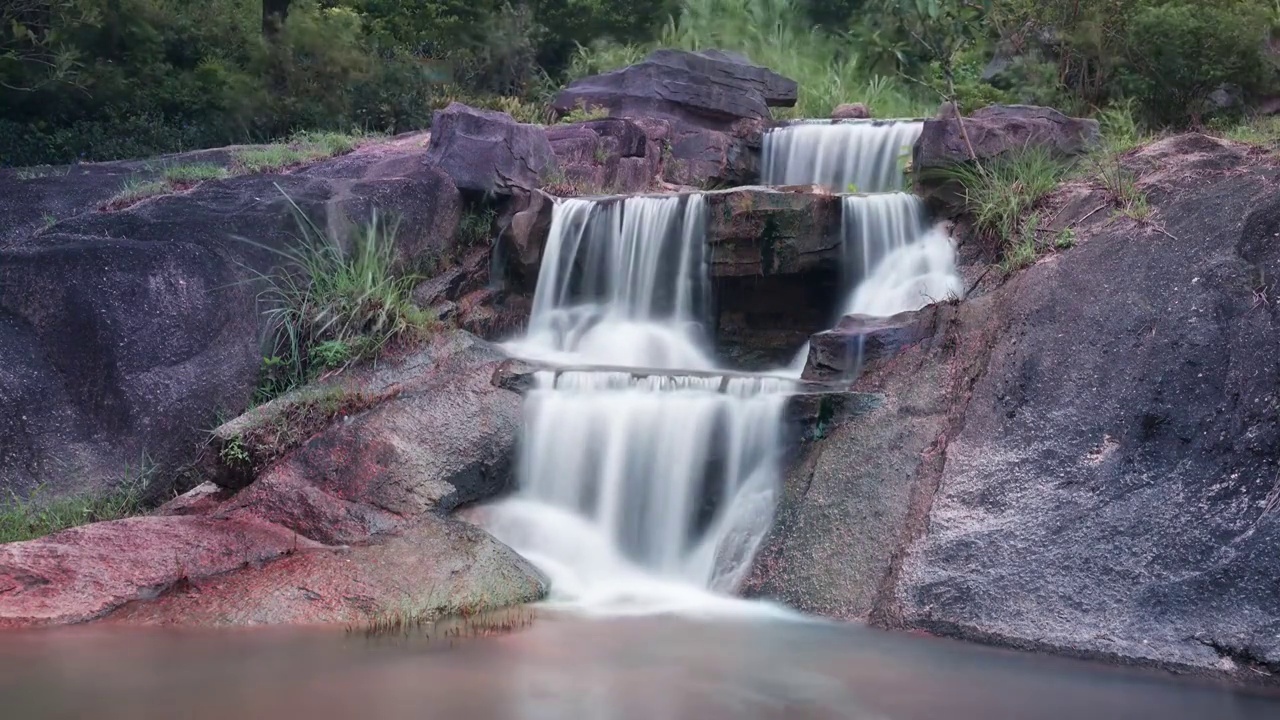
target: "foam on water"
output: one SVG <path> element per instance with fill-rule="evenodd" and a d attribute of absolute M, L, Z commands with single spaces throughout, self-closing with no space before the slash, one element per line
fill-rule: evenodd
<path fill-rule="evenodd" d="M 553 363 L 638 368 L 637 372 L 601 371 L 539 372 L 525 400 L 517 497 L 495 506 L 487 515 L 486 527 L 549 575 L 552 603 L 592 613 L 779 614 L 779 607 L 731 598 L 771 522 L 778 482 L 782 414 L 789 382 L 774 378 L 717 376 L 705 333 L 709 288 L 704 248 L 705 204 L 696 195 L 630 198 L 622 202 L 563 200 L 555 206 L 527 336 L 509 346 L 517 354 Z"/>

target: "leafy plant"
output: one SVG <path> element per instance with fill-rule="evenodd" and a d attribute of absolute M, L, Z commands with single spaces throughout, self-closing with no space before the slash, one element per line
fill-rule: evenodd
<path fill-rule="evenodd" d="M 497 215 L 496 210 L 490 207 L 472 208 L 463 213 L 456 234 L 455 248 L 463 251 L 488 244 Z"/>
<path fill-rule="evenodd" d="M 585 101 L 579 100 L 578 104 L 560 118 L 559 122 L 563 124 L 575 123 L 606 118 L 610 116 L 607 108 L 595 106 L 588 106 Z"/>
<path fill-rule="evenodd" d="M 224 445 L 219 453 L 220 458 L 228 465 L 233 467 L 240 466 L 247 466 L 251 464 L 251 457 L 245 445 L 242 437 L 237 435 Z"/>
<path fill-rule="evenodd" d="M 1055 237 L 1054 244 L 1055 248 L 1061 250 L 1069 249 L 1074 246 L 1076 238 L 1076 232 L 1071 228 L 1067 227 L 1059 230 Z"/>

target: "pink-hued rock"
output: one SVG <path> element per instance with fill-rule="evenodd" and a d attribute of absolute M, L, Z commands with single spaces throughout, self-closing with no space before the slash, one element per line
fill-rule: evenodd
<path fill-rule="evenodd" d="M 385 611 L 435 615 L 446 615 L 535 601 L 546 591 L 545 580 L 528 562 L 478 528 L 458 520 L 434 519 L 380 545 L 347 548 L 319 549 L 296 553 L 264 566 L 187 583 L 154 601 L 131 603 L 110 616 L 107 621 L 135 624 L 227 625 L 325 623 L 358 623 Z"/>
<path fill-rule="evenodd" d="M 153 597 L 184 579 L 213 576 L 300 550 L 319 545 L 277 525 L 251 518 L 225 519 L 189 516 L 185 517 L 140 517 L 87 525 L 30 541 L 0 545 L 0 627 L 84 622 L 98 617 L 128 601 Z"/>

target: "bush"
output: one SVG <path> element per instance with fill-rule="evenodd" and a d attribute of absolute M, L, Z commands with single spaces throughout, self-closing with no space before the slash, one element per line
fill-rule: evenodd
<path fill-rule="evenodd" d="M 375 213 L 368 224 L 352 238 L 350 252 L 344 253 L 338 238 L 331 237 L 290 201 L 299 228 L 298 245 L 284 250 L 262 247 L 280 255 L 286 265 L 273 274 L 257 274 L 267 287 L 258 295 L 268 317 L 269 343 L 264 373 L 276 394 L 313 377 L 316 373 L 340 363 L 374 357 L 395 339 L 424 333 L 432 326 L 432 317 L 412 303 L 411 292 L 420 278 L 412 274 L 400 274 L 395 267 L 395 224 L 388 225 Z"/>
<path fill-rule="evenodd" d="M 1129 26 L 1126 57 L 1128 61 L 1123 81 L 1153 123 L 1199 126 L 1210 109 L 1210 94 L 1225 84 L 1235 85 L 1247 94 L 1259 92 L 1272 80 L 1272 69 L 1263 53 L 1269 30 L 1265 15 L 1255 3 L 1238 0 L 1212 0 L 1208 3 L 1172 2 L 1146 7 L 1137 12 Z"/>

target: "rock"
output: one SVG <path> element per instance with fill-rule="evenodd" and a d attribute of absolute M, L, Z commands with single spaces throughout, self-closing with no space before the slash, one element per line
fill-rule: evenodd
<path fill-rule="evenodd" d="M 770 118 L 769 106 L 793 106 L 797 98 L 797 84 L 765 68 L 751 64 L 743 58 L 716 51 L 693 52 L 674 50 L 658 50 L 639 63 L 619 70 L 576 80 L 557 95 L 553 107 L 562 114 L 579 107 L 606 108 L 615 117 L 642 117 L 663 118 L 716 129 L 740 119 L 766 120 Z"/>
<path fill-rule="evenodd" d="M 544 247 L 549 234 L 555 199 L 545 193 L 536 190 L 529 192 L 521 192 L 513 195 L 499 220 L 500 227 L 499 244 L 503 277 L 519 291 L 532 295 L 535 290 Z"/>
<path fill-rule="evenodd" d="M 650 189 L 659 177 L 660 148 L 648 138 L 643 129 L 633 121 L 623 118 L 606 118 L 578 123 L 547 127 L 547 136 L 564 175 L 563 181 L 546 189 L 553 194 L 561 196 L 586 195 L 609 193 L 638 193 Z"/>
<path fill-rule="evenodd" d="M 505 113 L 478 110 L 455 102 L 434 114 L 432 126 L 432 136 L 425 160 L 449 175 L 460 190 L 481 194 L 508 195 L 517 189 L 530 190 L 538 187 L 556 166 L 556 160 L 545 131 L 539 126 L 518 123 Z"/>
<path fill-rule="evenodd" d="M 409 614 L 425 619 L 535 602 L 545 595 L 548 581 L 527 561 L 477 527 L 455 520 L 434 518 L 383 544 L 345 549 L 320 549 L 298 552 L 261 567 L 248 568 L 232 574 L 198 579 L 152 601 L 130 603 L 108 617 L 108 622 L 126 624 L 204 626 L 281 624 L 362 624 L 381 617 Z"/>
<path fill-rule="evenodd" d="M 217 512 L 224 517 L 263 517 L 326 544 L 351 544 L 392 531 L 429 512 L 447 512 L 464 503 L 491 497 L 512 485 L 511 458 L 520 420 L 519 395 L 491 385 L 494 370 L 506 357 L 498 349 L 463 332 L 451 332 L 399 362 L 383 362 L 336 385 L 323 385 L 286 396 L 216 430 L 202 465 L 233 465 L 225 471 L 211 473 L 213 481 L 225 486 L 249 485 Z M 230 460 L 224 448 L 237 441 L 251 460 L 244 464 Z M 349 413 L 342 408 L 358 396 L 361 408 Z M 313 417 L 320 427 L 306 427 Z"/>
<path fill-rule="evenodd" d="M 77 623 L 92 620 L 129 601 L 153 597 L 187 578 L 218 575 L 252 563 L 262 562 L 316 545 L 281 527 L 253 519 L 230 520 L 201 517 L 139 517 L 78 527 L 36 540 L 0 545 L 0 627 Z"/>
<path fill-rule="evenodd" d="M 1095 120 L 1070 118 L 1051 108 L 1018 105 L 1010 106 L 993 105 L 977 111 L 963 121 L 963 127 L 977 159 L 983 161 L 1030 147 L 1041 147 L 1061 157 L 1083 154 L 1098 142 L 1100 128 Z M 961 121 L 956 117 L 944 115 L 924 122 L 922 133 L 914 148 L 912 168 L 916 172 L 969 162 L 973 159 L 961 128 Z"/>
<path fill-rule="evenodd" d="M 0 492 L 24 494 L 44 483 L 52 496 L 116 483 L 146 458 L 170 469 L 191 460 L 217 414 L 245 408 L 257 378 L 263 317 L 256 299 L 255 273 L 266 273 L 281 262 L 276 250 L 296 243 L 297 227 L 279 187 L 318 223 L 338 234 L 368 220 L 373 207 L 400 220 L 396 254 L 404 266 L 448 251 L 461 213 L 459 193 L 445 174 L 422 164 L 426 150 L 399 140 L 365 146 L 348 155 L 285 175 L 253 175 L 206 182 L 189 191 L 156 197 L 114 213 L 92 209 L 57 223 L 51 230 L 11 239 L 0 252 L 0 367 Z"/>
<path fill-rule="evenodd" d="M 841 205 L 839 198 L 829 194 L 756 187 L 747 187 L 706 193 L 707 215 L 707 242 L 711 252 L 710 273 L 712 277 L 757 276 L 802 274 L 817 269 L 839 270 L 841 251 L 840 233 Z"/>
<path fill-rule="evenodd" d="M 400 359 L 385 358 L 374 368 L 359 369 L 313 390 L 313 399 L 332 389 L 364 388 L 376 401 L 358 413 L 327 415 L 328 426 L 295 432 L 299 394 L 282 398 L 236 426 L 249 437 L 253 428 L 271 427 L 279 440 L 297 445 L 256 468 L 247 487 L 228 499 L 226 488 L 202 486 L 166 504 L 157 516 L 93 524 L 29 542 L 0 545 L 0 627 L 84 622 L 118 610 L 113 617 L 122 622 L 209 624 L 360 621 L 407 608 L 428 614 L 479 610 L 540 599 L 547 582 L 529 563 L 476 527 L 445 516 L 463 504 L 490 498 L 508 487 L 520 412 L 520 396 L 491 382 L 505 357 L 494 347 L 459 330 L 439 335 L 429 346 Z M 243 445 L 252 456 L 261 446 L 248 440 Z M 223 427 L 215 442 L 227 440 Z"/>
<path fill-rule="evenodd" d="M 1274 511 L 1280 465 L 1280 327 L 1273 279 L 1280 271 L 1280 197 L 1272 190 L 1280 172 L 1263 162 L 1210 162 L 1210 145 L 1187 163 L 1209 169 L 1191 173 L 1171 159 L 1150 199 L 1162 231 L 1121 218 L 1092 218 L 1079 226 L 1075 247 L 1042 259 L 1001 286 L 957 305 L 940 306 L 936 332 L 862 375 L 854 389 L 884 396 L 879 407 L 833 421 L 823 438 L 807 445 L 788 477 L 778 525 L 764 547 L 749 586 L 753 594 L 781 598 L 805 610 L 1009 646 L 1222 676 L 1245 682 L 1274 682 L 1280 670 L 1279 513 Z M 1226 142 L 1217 152 L 1236 157 Z"/>
<path fill-rule="evenodd" d="M 842 103 L 832 111 L 831 118 L 836 120 L 849 119 L 866 119 L 871 117 L 870 111 L 864 103 Z"/>
<path fill-rule="evenodd" d="M 826 379 L 851 378 L 866 366 L 892 358 L 910 345 L 935 335 L 937 305 L 931 305 L 920 310 L 905 312 L 889 317 L 875 317 L 860 315 L 847 315 L 840 319 L 835 328 L 815 334 L 810 339 L 808 358 L 802 376 L 806 379 Z"/>

